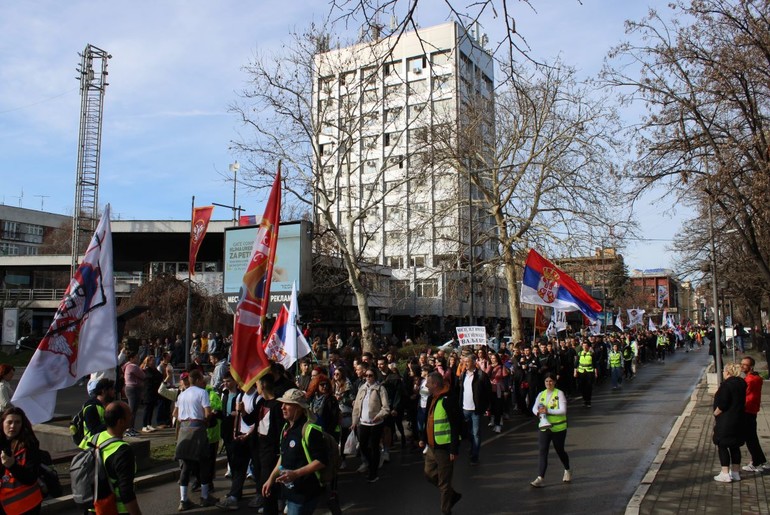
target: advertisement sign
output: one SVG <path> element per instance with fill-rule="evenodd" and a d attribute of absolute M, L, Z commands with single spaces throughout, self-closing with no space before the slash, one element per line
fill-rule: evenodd
<path fill-rule="evenodd" d="M 4 308 L 3 313 L 2 340 L 2 345 L 15 345 L 18 337 L 18 308 Z"/>
<path fill-rule="evenodd" d="M 456 330 L 460 347 L 461 346 L 468 345 L 487 345 L 488 343 L 486 332 L 486 328 L 483 326 L 467 326 L 463 327 L 457 327 Z"/>
<path fill-rule="evenodd" d="M 292 283 L 296 281 L 298 293 L 303 291 L 302 277 L 303 255 L 303 238 L 308 240 L 306 224 L 301 223 L 282 223 L 280 227 L 275 262 L 270 290 L 270 304 L 279 303 L 289 303 L 292 289 Z M 239 293 L 257 232 L 258 226 L 242 227 L 225 230 L 224 267 L 223 291 L 229 304 L 237 303 Z"/>

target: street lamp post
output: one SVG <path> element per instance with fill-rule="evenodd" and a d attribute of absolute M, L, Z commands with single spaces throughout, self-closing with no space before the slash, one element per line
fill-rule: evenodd
<path fill-rule="evenodd" d="M 721 330 L 719 320 L 719 313 L 717 275 L 717 264 L 716 260 L 713 215 L 712 205 L 709 203 L 710 244 L 712 273 L 712 299 L 714 310 L 714 327 L 715 349 L 715 364 L 717 379 L 717 385 L 721 385 L 722 379 Z"/>
<path fill-rule="evenodd" d="M 237 160 L 235 162 L 230 164 L 229 167 L 230 172 L 233 174 L 233 201 L 232 205 L 233 213 L 233 225 L 236 225 L 237 223 L 236 213 L 237 209 L 236 197 L 237 193 L 237 174 L 239 170 L 240 166 Z"/>

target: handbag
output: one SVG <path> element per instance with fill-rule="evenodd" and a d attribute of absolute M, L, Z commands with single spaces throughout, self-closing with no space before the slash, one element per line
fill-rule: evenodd
<path fill-rule="evenodd" d="M 357 452 L 359 446 L 357 437 L 355 432 L 351 431 L 346 440 L 343 450 L 343 454 L 348 455 L 355 455 Z"/>

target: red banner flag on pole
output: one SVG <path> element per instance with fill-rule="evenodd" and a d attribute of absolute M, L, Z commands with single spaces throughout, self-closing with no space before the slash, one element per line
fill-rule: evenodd
<path fill-rule="evenodd" d="M 239 302 L 236 308 L 231 359 L 231 373 L 243 390 L 247 391 L 269 367 L 269 362 L 262 344 L 262 332 L 263 320 L 267 311 L 279 229 L 281 198 L 280 186 L 281 174 L 279 162 L 278 171 L 270 193 L 265 211 L 258 228 L 249 263 L 243 278 Z"/>
<path fill-rule="evenodd" d="M 195 265 L 198 251 L 204 238 L 213 212 L 214 206 L 205 206 L 201 207 L 194 207 L 192 215 L 189 255 L 189 269 L 190 275 L 194 275 Z"/>

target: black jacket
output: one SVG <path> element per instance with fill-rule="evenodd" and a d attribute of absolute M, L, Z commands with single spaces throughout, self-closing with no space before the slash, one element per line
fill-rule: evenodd
<path fill-rule="evenodd" d="M 743 421 L 746 393 L 746 381 L 739 377 L 729 377 L 722 384 L 715 395 L 713 405 L 714 409 L 719 408 L 723 412 L 715 418 L 715 424 L 713 438 L 713 442 L 717 445 L 730 447 L 743 445 L 745 441 Z"/>
<path fill-rule="evenodd" d="M 482 414 L 489 408 L 491 397 L 491 384 L 486 374 L 481 369 L 476 368 L 472 381 L 473 399 L 475 407 L 475 413 Z M 461 410 L 462 408 L 465 379 L 467 372 L 463 372 L 457 380 L 458 388 L 458 401 Z"/>

